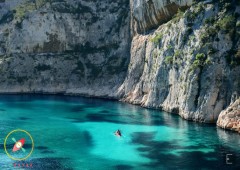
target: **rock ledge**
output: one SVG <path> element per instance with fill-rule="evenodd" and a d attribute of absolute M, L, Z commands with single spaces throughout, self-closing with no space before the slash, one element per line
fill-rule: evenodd
<path fill-rule="evenodd" d="M 237 100 L 227 108 L 221 112 L 218 118 L 217 125 L 225 129 L 229 129 L 237 132 L 240 133 L 240 99 Z"/>

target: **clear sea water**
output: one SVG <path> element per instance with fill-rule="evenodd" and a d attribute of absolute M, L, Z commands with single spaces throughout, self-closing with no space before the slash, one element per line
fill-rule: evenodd
<path fill-rule="evenodd" d="M 14 168 L 13 163 L 32 163 L 32 169 L 50 169 L 58 170 L 65 169 L 69 170 L 73 169 L 80 170 L 106 170 L 119 169 L 123 170 L 174 169 L 240 169 L 240 135 L 232 132 L 223 130 L 213 125 L 197 123 L 184 120 L 177 115 L 167 113 L 156 110 L 147 109 L 132 105 L 115 101 L 108 100 L 77 97 L 46 95 L 0 95 L 0 169 L 30 169 L 25 167 L 18 168 Z M 3 148 L 4 140 L 8 133 L 15 129 L 22 129 L 27 131 L 32 135 L 35 145 L 33 153 L 26 161 L 19 162 L 10 159 L 5 153 Z M 232 165 L 226 165 L 226 154 L 233 154 Z M 121 129 L 123 137 L 119 138 L 113 134 L 117 129 Z M 25 149 L 28 153 L 31 149 L 31 145 L 26 140 Z M 6 147 L 11 149 L 14 144 L 9 138 Z M 15 138 L 20 139 L 19 135 L 15 134 Z M 24 152 L 19 151 L 20 154 Z"/>

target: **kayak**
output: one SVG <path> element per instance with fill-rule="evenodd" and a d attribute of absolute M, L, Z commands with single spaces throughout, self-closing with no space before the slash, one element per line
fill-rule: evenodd
<path fill-rule="evenodd" d="M 21 139 L 15 143 L 15 144 L 12 151 L 15 152 L 21 149 L 23 146 L 25 142 L 25 139 L 23 138 Z"/>
<path fill-rule="evenodd" d="M 115 133 L 115 135 L 121 137 L 122 135 L 118 133 Z"/>

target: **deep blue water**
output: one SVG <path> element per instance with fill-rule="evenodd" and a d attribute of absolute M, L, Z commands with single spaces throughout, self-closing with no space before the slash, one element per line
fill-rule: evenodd
<path fill-rule="evenodd" d="M 240 135 L 232 132 L 223 130 L 213 125 L 197 123 L 184 120 L 178 116 L 160 111 L 147 109 L 132 105 L 115 101 L 108 100 L 77 97 L 45 95 L 0 95 L 0 159 L 0 169 L 14 169 L 14 163 L 19 163 L 18 161 L 11 160 L 5 153 L 3 148 L 4 140 L 8 133 L 15 129 L 22 129 L 28 131 L 32 136 L 35 144 L 33 154 L 25 161 L 19 161 L 21 163 L 32 164 L 32 169 L 93 169 L 102 170 L 121 169 L 134 169 L 138 170 L 145 169 L 240 169 Z M 13 153 L 15 157 L 22 157 L 31 150 L 31 143 L 28 137 L 25 135 L 26 141 L 24 148 L 27 152 L 20 151 Z M 15 133 L 7 141 L 7 148 L 10 153 L 14 143 L 11 138 L 21 139 L 24 135 Z M 233 154 L 233 165 L 227 165 L 226 163 L 226 154 Z M 113 132 L 118 129 L 121 129 L 123 136 L 120 138 L 115 136 Z"/>

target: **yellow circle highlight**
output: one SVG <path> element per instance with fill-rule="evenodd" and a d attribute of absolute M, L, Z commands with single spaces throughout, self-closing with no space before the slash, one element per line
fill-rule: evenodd
<path fill-rule="evenodd" d="M 29 157 L 30 157 L 34 149 L 34 142 L 32 136 L 26 131 L 21 129 L 17 129 L 12 131 L 6 136 L 4 143 L 4 148 L 6 153 L 8 157 L 14 160 L 20 161 L 25 160 Z M 32 147 L 31 151 L 26 157 L 22 158 L 16 158 L 10 155 L 7 150 L 6 145 L 7 140 L 9 136 L 13 133 L 14 133 L 17 132 L 22 132 L 27 134 L 30 138 L 32 142 Z"/>

